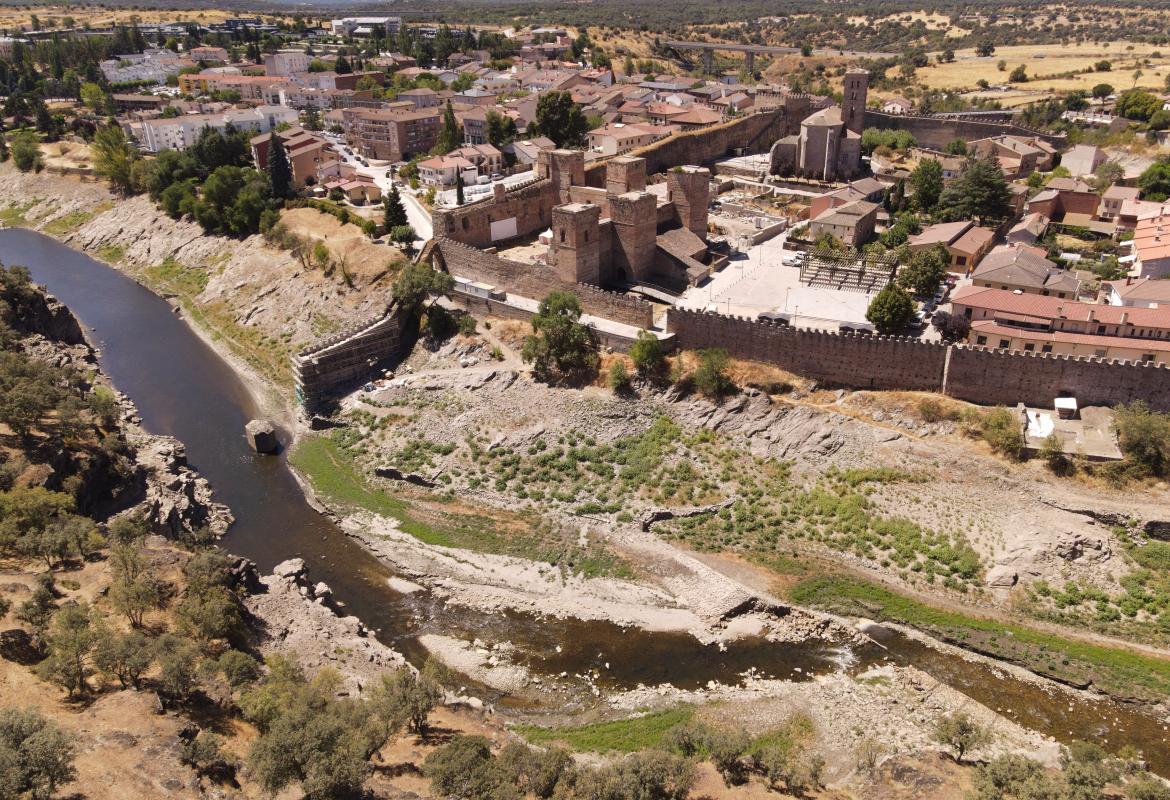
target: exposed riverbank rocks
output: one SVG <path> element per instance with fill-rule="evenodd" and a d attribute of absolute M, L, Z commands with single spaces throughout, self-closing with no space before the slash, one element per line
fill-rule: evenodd
<path fill-rule="evenodd" d="M 217 535 L 224 534 L 234 519 L 227 506 L 214 500 L 211 485 L 188 465 L 184 445 L 173 437 L 149 434 L 135 426 L 126 436 L 135 448 L 137 464 L 143 475 L 146 496 L 139 505 L 155 532 L 174 538 L 205 527 Z"/>
<path fill-rule="evenodd" d="M 332 667 L 344 677 L 344 690 L 357 696 L 387 671 L 405 665 L 405 657 L 378 641 L 356 616 L 340 616 L 333 606 L 329 587 L 322 582 L 312 583 L 303 559 L 291 559 L 277 565 L 271 574 L 260 578 L 262 590 L 247 596 L 243 602 L 256 623 L 251 626 L 259 648 L 264 652 L 277 652 L 294 659 L 310 674 L 324 667 Z"/>

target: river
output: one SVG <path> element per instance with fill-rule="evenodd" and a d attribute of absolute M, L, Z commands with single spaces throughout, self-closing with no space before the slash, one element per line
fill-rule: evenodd
<path fill-rule="evenodd" d="M 912 664 L 1031 729 L 1065 740 L 1076 738 L 1141 748 L 1157 771 L 1170 775 L 1170 750 L 1163 724 L 1118 704 L 1077 697 L 1010 676 L 1003 671 L 931 648 L 895 634 L 882 641 L 885 647 L 867 646 L 846 650 L 821 644 L 790 645 L 750 637 L 721 648 L 705 646 L 687 634 L 652 633 L 601 622 L 546 619 L 518 613 L 488 614 L 448 605 L 430 592 L 398 593 L 387 584 L 393 572 L 310 507 L 283 457 L 255 456 L 246 445 L 242 427 L 256 413 L 251 396 L 233 369 L 182 320 L 165 301 L 116 270 L 39 233 L 21 229 L 0 230 L 0 262 L 28 267 L 34 279 L 67 304 L 85 325 L 107 375 L 137 405 L 147 431 L 175 436 L 186 445 L 189 461 L 212 485 L 216 498 L 230 507 L 237 520 L 222 541 L 223 548 L 254 560 L 264 572 L 286 558 L 304 557 L 314 581 L 326 581 L 340 600 L 387 644 L 417 663 L 426 655 L 417 640 L 423 632 L 514 643 L 522 654 L 518 660 L 542 674 L 599 672 L 598 685 L 616 689 L 667 682 L 691 690 L 712 681 L 732 682 L 749 667 L 766 677 L 806 678 L 832 670 L 857 670 L 876 663 Z"/>

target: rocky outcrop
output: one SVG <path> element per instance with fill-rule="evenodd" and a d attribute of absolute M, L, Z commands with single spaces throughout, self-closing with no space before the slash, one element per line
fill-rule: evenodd
<path fill-rule="evenodd" d="M 273 570 L 273 574 L 260 578 L 261 590 L 245 598 L 245 606 L 253 617 L 257 647 L 266 653 L 281 653 L 295 660 L 310 674 L 327 665 L 343 675 L 345 690 L 352 694 L 359 694 L 383 673 L 406 664 L 403 656 L 377 640 L 356 616 L 340 616 L 332 601 L 332 592 L 323 582 L 313 583 L 303 560 L 298 558 L 279 563 Z"/>
<path fill-rule="evenodd" d="M 127 435 L 137 454 L 136 461 L 143 479 L 145 496 L 139 506 L 156 533 L 172 538 L 206 527 L 218 535 L 224 533 L 234 520 L 227 506 L 214 500 L 210 483 L 188 466 L 184 445 L 172 437 L 149 434 L 138 430 Z"/>
<path fill-rule="evenodd" d="M 748 439 L 753 454 L 784 460 L 799 457 L 806 459 L 825 460 L 836 457 L 844 458 L 876 440 L 874 430 L 846 416 L 805 406 L 776 403 L 765 393 L 750 388 L 717 403 L 707 399 L 681 395 L 673 388 L 663 398 L 674 405 L 672 415 L 681 425 L 701 427 Z M 883 433 L 885 442 L 895 439 L 901 435 L 891 431 Z"/>

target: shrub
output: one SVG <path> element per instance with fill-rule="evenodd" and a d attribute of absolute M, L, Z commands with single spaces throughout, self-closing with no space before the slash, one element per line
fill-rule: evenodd
<path fill-rule="evenodd" d="M 717 399 L 731 392 L 735 387 L 727 373 L 730 358 L 726 350 L 719 348 L 710 348 L 699 352 L 699 364 L 692 377 L 693 384 L 698 391 L 709 398 Z"/>
<path fill-rule="evenodd" d="M 629 349 L 629 354 L 639 374 L 645 377 L 652 377 L 661 375 L 666 366 L 666 360 L 661 343 L 657 336 L 645 330 L 640 330 L 635 341 Z"/>
<path fill-rule="evenodd" d="M 608 377 L 608 384 L 610 388 L 616 392 L 624 391 L 629 388 L 630 377 L 624 361 L 620 359 L 616 359 L 610 366 Z"/>
<path fill-rule="evenodd" d="M 77 774 L 73 764 L 75 756 L 74 738 L 37 711 L 7 708 L 0 711 L 0 798 L 21 797 L 27 792 L 32 798 L 49 798 L 55 794 L 57 787 L 75 779 Z"/>
<path fill-rule="evenodd" d="M 999 407 L 988 413 L 983 420 L 982 437 L 991 447 L 994 452 L 1007 456 L 1014 459 L 1019 458 L 1024 444 L 1024 437 L 1022 424 L 1014 412 L 1006 408 Z"/>
<path fill-rule="evenodd" d="M 971 751 L 990 743 L 991 739 L 989 732 L 975 723 L 966 713 L 956 712 L 941 718 L 936 726 L 934 734 L 935 741 L 952 751 L 955 762 L 960 763 L 964 755 Z"/>

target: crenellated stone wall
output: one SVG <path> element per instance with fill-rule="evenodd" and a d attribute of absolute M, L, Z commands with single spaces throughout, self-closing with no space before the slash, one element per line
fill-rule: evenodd
<path fill-rule="evenodd" d="M 673 308 L 668 313 L 667 329 L 676 335 L 679 349 L 725 348 L 732 357 L 769 363 L 830 385 L 869 389 L 889 389 L 937 391 L 941 388 L 947 348 L 943 345 L 909 338 L 847 334 L 798 328 L 731 316 Z"/>

